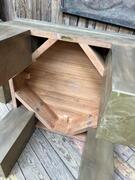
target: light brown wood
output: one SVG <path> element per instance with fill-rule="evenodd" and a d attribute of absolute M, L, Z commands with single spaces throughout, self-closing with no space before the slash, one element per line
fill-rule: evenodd
<path fill-rule="evenodd" d="M 84 133 L 79 134 L 75 135 L 67 134 L 60 132 L 56 131 L 53 129 L 51 130 L 49 130 L 49 132 L 53 132 L 60 135 L 65 135 L 66 136 L 74 139 L 74 137 L 77 141 L 78 140 L 82 142 L 85 142 L 86 141 L 86 137 L 87 133 L 86 132 Z M 47 130 L 48 132 L 48 130 L 39 120 L 36 125 L 37 128 Z"/>
<path fill-rule="evenodd" d="M 103 58 L 97 53 L 88 45 L 87 44 L 83 44 L 79 43 L 79 44 L 83 50 L 90 60 L 97 70 L 102 77 L 104 73 L 104 69 Z"/>
<path fill-rule="evenodd" d="M 43 43 L 40 47 L 33 52 L 32 57 L 33 61 L 35 61 L 37 59 L 48 49 L 58 40 L 54 39 L 48 39 L 47 41 Z"/>
<path fill-rule="evenodd" d="M 35 112 L 36 115 L 39 120 L 49 129 L 54 127 L 55 123 L 58 119 L 58 118 L 55 112 L 53 112 L 49 106 L 39 98 L 37 94 L 32 91 L 31 89 L 26 86 L 24 87 L 20 90 L 15 93 L 16 98 L 25 106 L 31 111 Z"/>
<path fill-rule="evenodd" d="M 86 132 L 88 127 L 93 127 L 94 129 L 97 125 L 98 114 L 100 102 L 100 97 L 102 81 L 101 77 L 89 59 L 78 44 L 60 41 L 58 41 L 40 56 L 36 62 L 34 63 L 21 74 L 14 78 L 15 86 L 16 90 L 15 95 L 18 100 L 30 110 L 34 111 L 38 119 L 48 128 L 53 131 L 64 133 L 62 134 L 74 135 Z M 55 116 L 49 114 L 45 114 L 46 110 L 45 103 L 51 110 L 51 112 L 55 112 Z"/>
<path fill-rule="evenodd" d="M 71 135 L 77 135 L 82 133 L 87 132 L 87 129 L 92 126 L 92 120 L 91 118 L 93 117 L 88 117 L 88 118 L 86 117 L 83 121 L 83 119 L 78 117 L 77 119 L 73 119 L 65 115 L 66 116 L 61 117 L 61 119 L 59 119 L 56 123 L 54 128 L 53 129 L 54 131 L 59 132 L 63 132 L 64 134 Z"/>
<path fill-rule="evenodd" d="M 61 0 L 54 0 L 52 1 L 51 2 L 51 9 L 52 7 L 51 12 L 51 21 L 54 23 L 60 23 L 61 25 L 62 21 L 62 17 L 61 6 Z"/>

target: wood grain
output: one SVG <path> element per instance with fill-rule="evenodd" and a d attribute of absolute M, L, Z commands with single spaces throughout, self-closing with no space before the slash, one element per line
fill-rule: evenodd
<path fill-rule="evenodd" d="M 31 111 L 35 112 L 36 117 L 49 129 L 54 127 L 55 123 L 58 119 L 58 117 L 56 113 L 50 108 L 48 104 L 43 101 L 38 95 L 29 88 L 26 86 L 25 85 L 22 89 L 16 92 L 15 93 L 15 97 L 27 108 Z"/>
<path fill-rule="evenodd" d="M 101 140 L 95 138 L 96 134 L 96 131 L 93 129 L 89 129 L 85 146 L 82 158 L 82 165 L 81 163 L 80 171 L 79 180 L 90 180 L 88 179 L 95 180 L 113 180 L 114 166 L 113 159 L 113 146 L 111 143 Z"/>
<path fill-rule="evenodd" d="M 99 54 L 94 51 L 91 47 L 86 44 L 79 44 L 83 50 L 90 60 L 101 76 L 103 76 L 104 72 L 104 63 L 103 65 L 104 61 L 103 59 L 100 55 L 99 57 Z"/>
<path fill-rule="evenodd" d="M 1 85 L 7 82 L 7 81 L 18 73 L 22 72 L 24 69 L 30 65 L 32 61 L 31 54 L 30 44 L 30 40 L 29 38 L 30 34 L 27 30 L 27 33 L 26 31 L 11 27 L 7 27 L 0 25 L 0 60 L 1 58 L 0 64 L 1 68 L 0 69 L 0 85 Z"/>
<path fill-rule="evenodd" d="M 134 47 L 134 36 L 126 35 L 124 35 L 116 33 L 101 31 L 96 31 L 91 29 L 77 28 L 69 26 L 65 28 L 65 26 L 54 24 L 50 24 L 46 22 L 36 21 L 38 20 L 32 21 L 31 21 L 28 19 L 19 19 L 6 24 L 9 25 L 20 26 L 22 27 L 27 29 L 25 30 L 31 30 L 31 34 L 35 36 L 44 37 L 49 38 L 56 39 L 73 42 L 84 43 L 95 46 L 103 47 L 107 48 L 111 48 L 112 45 L 122 45 L 124 44 L 128 46 L 129 45 Z"/>
<path fill-rule="evenodd" d="M 50 133 L 47 131 L 41 130 L 41 131 L 45 137 L 50 143 L 54 149 L 58 154 L 62 160 L 68 168 L 73 175 L 75 179 L 77 179 L 79 170 L 80 162 L 81 161 L 81 157 L 76 150 L 70 143 L 69 139 L 63 136 L 57 134 L 51 133 Z"/>
<path fill-rule="evenodd" d="M 56 154 L 54 150 L 47 140 L 43 135 L 42 133 L 37 130 L 36 131 L 32 137 L 30 143 L 32 147 L 35 151 L 37 153 L 38 157 L 46 170 L 50 177 L 50 179 L 57 180 L 57 179 L 61 180 L 65 179 L 66 180 L 74 180 L 74 178 L 69 171 L 67 171 L 66 167 L 62 161 L 61 161 L 60 157 Z M 50 156 L 47 155 L 50 154 Z"/>
<path fill-rule="evenodd" d="M 11 180 L 15 179 L 18 180 L 25 180 L 25 178 L 18 164 L 18 163 L 17 161 L 11 172 L 8 178 Z"/>
<path fill-rule="evenodd" d="M 9 174 L 15 163 L 17 159 L 21 153 L 26 144 L 34 130 L 35 121 L 34 117 L 34 113 L 27 111 L 24 107 L 20 107 L 20 108 L 13 110 L 10 112 L 8 114 L 1 122 L 0 120 L 0 129 L 1 127 L 0 136 L 0 142 L 1 146 L 0 153 L 0 175 L 5 176 L 7 177 Z"/>
<path fill-rule="evenodd" d="M 46 43 L 44 43 L 37 49 L 33 52 L 32 57 L 33 61 L 34 61 L 38 58 L 48 49 L 58 40 L 48 39 L 48 40 L 44 42 Z"/>
<path fill-rule="evenodd" d="M 49 176 L 48 175 L 44 169 L 38 158 L 34 152 L 33 151 L 30 145 L 31 144 L 27 144 L 27 145 L 20 157 L 18 161 L 20 167 L 24 173 L 25 178 L 31 180 L 37 180 L 41 179 L 50 180 Z"/>

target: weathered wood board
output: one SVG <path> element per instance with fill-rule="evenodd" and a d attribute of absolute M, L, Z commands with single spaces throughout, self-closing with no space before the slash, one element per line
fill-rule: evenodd
<path fill-rule="evenodd" d="M 127 35 L 129 34 L 124 35 L 112 32 L 108 32 L 90 29 L 79 28 L 70 26 L 66 26 L 50 23 L 42 21 L 26 19 L 16 19 L 16 20 L 6 23 L 4 23 L 6 27 L 6 25 L 12 25 L 12 26 L 24 28 L 24 30 L 29 30 L 31 31 L 31 35 L 36 36 L 49 38 L 66 41 L 73 42 L 77 42 L 81 43 L 82 42 L 90 45 L 108 48 L 111 48 L 112 44 L 116 44 L 123 45 L 123 44 L 133 46 L 135 47 L 135 42 L 134 44 L 135 38 L 134 36 Z"/>
<path fill-rule="evenodd" d="M 31 52 L 30 39 L 30 32 L 28 31 L 23 30 L 19 28 L 8 26 L 7 27 L 1 24 L 0 25 L 0 68 L 0 85 L 1 85 L 7 82 L 7 81 L 18 73 L 22 72 L 23 70 L 31 64 L 32 60 Z"/>
<path fill-rule="evenodd" d="M 7 116 L 1 121 L 0 122 L 0 176 L 8 176 L 15 163 L 22 151 L 33 132 L 35 128 L 35 120 L 34 113 L 30 112 L 23 107 L 20 107 L 20 108 L 13 110 L 7 114 Z"/>
<path fill-rule="evenodd" d="M 13 6 L 13 2 L 11 1 L 5 0 L 1 0 L 0 3 L 0 19 L 2 19 L 4 21 L 12 20 L 15 16 L 14 15 Z"/>
<path fill-rule="evenodd" d="M 62 11 L 68 13 L 75 15 L 82 16 L 88 18 L 105 22 L 118 25 L 135 29 L 135 4 L 134 0 L 92 0 L 71 0 L 73 1 L 66 0 L 62 0 Z"/>
<path fill-rule="evenodd" d="M 134 64 L 135 56 L 135 49 L 130 47 L 122 46 L 124 47 L 118 46 L 113 46 L 112 51 L 108 57 L 105 76 L 104 91 L 102 98 L 102 107 L 100 112 L 99 119 L 100 120 L 97 132 L 97 137 L 99 138 L 103 138 L 107 140 L 114 142 L 112 143 L 117 143 L 129 145 L 135 145 L 135 135 L 134 131 L 135 127 L 135 62 Z"/>
<path fill-rule="evenodd" d="M 80 169 L 79 180 L 113 180 L 114 170 L 113 150 L 113 144 L 112 144 L 109 142 L 102 140 L 96 139 L 96 130 L 92 129 L 89 129 L 88 131 L 86 143 L 84 148 L 84 152 L 83 152 L 81 165 Z"/>

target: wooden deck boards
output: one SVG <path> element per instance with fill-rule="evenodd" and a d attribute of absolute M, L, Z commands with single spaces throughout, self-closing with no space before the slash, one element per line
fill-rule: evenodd
<path fill-rule="evenodd" d="M 31 138 L 25 149 L 18 160 L 10 175 L 8 180 L 12 180 L 16 178 L 18 180 L 57 180 L 73 180 L 77 179 L 81 158 L 82 149 L 83 147 L 83 143 L 63 136 L 52 133 L 42 130 L 37 129 Z M 114 180 L 135 180 L 135 148 L 130 148 L 125 146 L 117 145 L 114 151 L 115 169 Z M 0 120 L 10 111 L 12 107 L 10 104 L 6 105 L 4 104 L 0 104 Z"/>

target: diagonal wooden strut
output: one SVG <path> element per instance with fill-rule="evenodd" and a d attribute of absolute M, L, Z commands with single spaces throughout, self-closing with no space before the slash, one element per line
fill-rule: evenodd
<path fill-rule="evenodd" d="M 48 49 L 58 40 L 56 39 L 48 39 L 47 41 L 43 43 L 40 47 L 33 52 L 32 57 L 33 61 L 34 61 L 38 58 Z"/>
<path fill-rule="evenodd" d="M 85 44 L 83 44 L 79 43 L 80 46 L 88 57 L 97 70 L 102 77 L 104 73 L 104 65 L 102 57 L 93 50 L 89 45 Z"/>
<path fill-rule="evenodd" d="M 31 90 L 28 86 L 26 86 L 24 87 L 20 90 L 16 92 L 15 93 L 16 98 L 29 110 L 35 112 L 36 116 L 48 129 L 52 129 L 55 125 L 55 124 L 58 119 L 58 117 L 56 113 L 50 108 L 48 104 L 47 104 L 38 97 L 38 95 Z"/>

